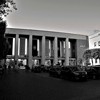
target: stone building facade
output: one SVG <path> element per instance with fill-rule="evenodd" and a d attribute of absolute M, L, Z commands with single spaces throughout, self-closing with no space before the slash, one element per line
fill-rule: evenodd
<path fill-rule="evenodd" d="M 82 58 L 84 50 L 85 50 L 89 47 L 88 42 L 88 36 L 75 34 L 59 32 L 45 31 L 37 30 L 21 29 L 7 28 L 6 31 L 6 37 L 7 37 L 10 44 L 10 48 L 8 54 L 7 59 L 11 59 L 19 61 L 23 61 L 25 63 L 23 64 L 28 64 L 30 68 L 31 68 L 33 64 L 36 65 L 53 65 L 58 63 L 58 62 L 62 65 L 66 65 L 64 66 L 71 65 L 75 65 L 77 59 Z"/>

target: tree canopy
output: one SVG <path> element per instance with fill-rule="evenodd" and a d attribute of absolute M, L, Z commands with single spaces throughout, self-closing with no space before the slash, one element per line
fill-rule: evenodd
<path fill-rule="evenodd" d="M 12 9 L 13 9 L 17 10 L 16 5 L 16 3 L 12 0 L 0 0 L 0 19 L 2 22 L 3 18 L 4 17 L 6 17 L 11 11 L 12 13 Z"/>
<path fill-rule="evenodd" d="M 93 57 L 95 59 L 99 59 L 100 61 L 100 48 L 96 48 L 94 49 L 89 49 L 84 52 L 83 57 L 84 59 L 88 61 L 90 58 L 92 61 L 93 64 Z"/>
<path fill-rule="evenodd" d="M 9 44 L 5 36 L 6 24 L 6 22 L 5 21 L 1 21 L 0 24 L 0 60 L 3 59 L 5 59 L 8 52 L 9 46 Z"/>
<path fill-rule="evenodd" d="M 17 10 L 15 2 L 12 0 L 0 0 L 0 60 L 3 59 L 5 59 L 8 52 L 9 46 L 9 44 L 7 38 L 5 37 L 6 25 L 6 21 L 3 21 L 3 18 L 7 16 L 11 11 L 12 13 L 12 9 L 13 9 Z"/>

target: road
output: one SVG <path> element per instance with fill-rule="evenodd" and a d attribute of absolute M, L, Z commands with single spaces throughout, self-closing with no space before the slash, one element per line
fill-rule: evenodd
<path fill-rule="evenodd" d="M 4 78 L 0 79 L 0 100 L 100 100 L 100 80 L 89 80 L 86 82 L 73 82 L 56 78 L 51 77 L 46 73 L 41 73 L 37 74 L 32 72 L 26 72 L 23 70 L 18 71 L 20 72 L 7 71 L 3 77 Z"/>

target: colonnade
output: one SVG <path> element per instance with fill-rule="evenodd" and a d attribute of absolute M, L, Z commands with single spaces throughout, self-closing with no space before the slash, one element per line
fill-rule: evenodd
<path fill-rule="evenodd" d="M 32 58 L 33 60 L 32 51 L 32 42 L 34 35 L 29 35 L 27 39 L 27 56 L 28 64 L 31 69 L 32 66 Z M 46 56 L 45 52 L 47 51 L 45 50 L 46 44 L 46 36 L 40 36 L 42 37 L 41 40 L 41 64 L 44 65 L 45 64 Z M 54 37 L 53 38 L 53 48 L 54 52 L 53 59 L 53 64 L 57 64 L 58 62 L 58 37 L 56 36 Z M 64 56 L 65 65 L 69 65 L 69 54 L 68 45 L 69 39 L 65 37 L 64 39 L 65 45 L 65 56 L 64 54 L 65 58 Z M 16 34 L 15 37 L 15 58 L 13 58 L 17 61 L 19 59 L 18 54 L 18 41 L 20 34 Z M 61 49 L 60 47 L 60 54 L 62 57 L 63 52 L 61 52 L 62 47 Z M 61 48 L 62 46 L 64 45 L 60 43 Z"/>

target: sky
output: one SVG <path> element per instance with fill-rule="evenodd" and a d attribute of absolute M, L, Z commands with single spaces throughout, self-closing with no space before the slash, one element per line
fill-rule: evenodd
<path fill-rule="evenodd" d="M 51 31 L 62 32 L 69 33 L 86 35 L 90 35 L 98 31 L 94 31 L 96 30 L 100 31 L 100 0 L 13 0 L 17 3 L 16 4 L 18 10 L 14 11 L 8 15 L 6 19 L 7 21 L 7 27 L 10 28 L 14 28 L 31 29 Z"/>

